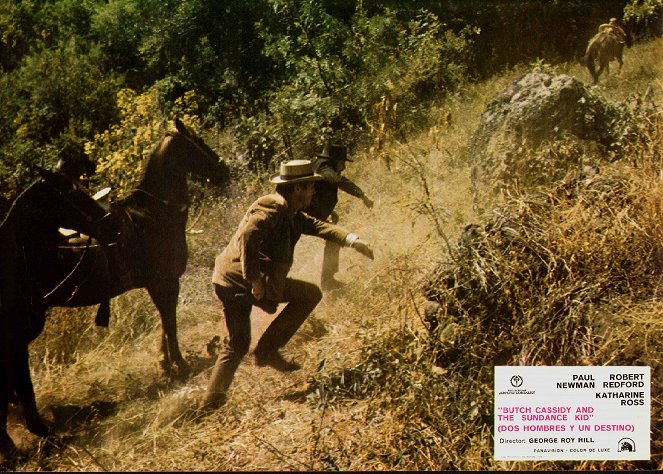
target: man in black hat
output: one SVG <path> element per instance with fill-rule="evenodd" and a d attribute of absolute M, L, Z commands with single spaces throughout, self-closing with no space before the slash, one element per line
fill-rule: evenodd
<path fill-rule="evenodd" d="M 327 144 L 321 153 L 317 155 L 313 163 L 314 171 L 323 178 L 316 183 L 316 190 L 311 205 L 305 212 L 321 220 L 329 220 L 334 224 L 338 223 L 339 217 L 334 211 L 338 198 L 339 189 L 355 197 L 360 198 L 368 209 L 373 208 L 373 201 L 353 182 L 341 174 L 346 167 L 346 162 L 353 162 L 347 156 L 347 148 L 341 145 Z M 321 290 L 326 291 L 341 288 L 344 284 L 338 281 L 334 277 L 339 268 L 339 255 L 340 247 L 332 241 L 327 241 L 324 248 L 323 265 L 321 277 Z"/>
<path fill-rule="evenodd" d="M 253 306 L 257 306 L 270 313 L 274 313 L 279 303 L 287 303 L 262 335 L 254 350 L 257 366 L 270 366 L 281 371 L 296 371 L 300 366 L 284 359 L 279 351 L 290 339 L 321 300 L 322 294 L 318 286 L 312 283 L 287 277 L 293 262 L 295 246 L 302 234 L 320 237 L 353 249 L 373 260 L 373 251 L 367 243 L 340 227 L 317 219 L 303 212 L 310 204 L 315 188 L 314 183 L 322 178 L 314 172 L 310 160 L 294 160 L 280 164 L 280 174 L 270 180 L 276 187 L 276 192 L 260 197 L 250 206 L 233 237 L 221 254 L 216 257 L 212 282 L 217 296 L 222 304 L 228 335 L 223 344 L 214 367 L 203 404 L 204 408 L 216 408 L 225 402 L 227 390 L 242 359 L 247 353 L 250 345 L 251 329 L 250 314 Z"/>
<path fill-rule="evenodd" d="M 60 157 L 55 168 L 55 172 L 67 177 L 71 181 L 73 188 L 81 188 L 87 191 L 85 183 L 95 172 L 96 166 L 94 162 L 86 157 L 65 155 Z"/>

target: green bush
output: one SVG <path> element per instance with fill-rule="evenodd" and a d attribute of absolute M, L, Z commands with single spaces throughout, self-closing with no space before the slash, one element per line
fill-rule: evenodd
<path fill-rule="evenodd" d="M 634 32 L 638 33 L 641 37 L 656 36 L 660 37 L 663 33 L 663 0 L 631 0 L 624 10 L 624 20 L 628 22 L 632 27 Z"/>
<path fill-rule="evenodd" d="M 285 149 L 277 155 L 290 154 L 294 146 L 306 155 L 326 140 L 335 140 L 353 145 L 366 138 L 370 130 L 383 135 L 388 127 L 390 133 L 397 134 L 417 125 L 425 117 L 419 112 L 421 104 L 454 90 L 465 78 L 464 56 L 469 48 L 468 31 L 458 34 L 445 30 L 435 15 L 422 11 L 412 20 L 401 20 L 394 11 L 386 10 L 370 16 L 359 6 L 347 24 L 332 16 L 317 2 L 310 0 L 273 1 L 274 15 L 260 23 L 259 31 L 265 43 L 264 53 L 282 73 L 283 81 L 268 97 L 270 113 L 265 116 L 274 126 L 258 125 L 263 131 L 270 130 L 274 135 L 267 140 Z M 264 162 L 274 156 L 252 155 L 252 148 L 247 144 L 250 162 Z M 384 104 L 390 104 L 391 120 L 375 110 Z M 401 115 L 396 119 L 396 104 Z"/>
<path fill-rule="evenodd" d="M 117 118 L 114 96 L 120 82 L 118 75 L 108 74 L 99 67 L 100 53 L 98 49 L 81 52 L 76 41 L 72 41 L 54 50 L 44 50 L 26 57 L 21 67 L 3 76 L 0 80 L 0 137 L 4 141 L 0 151 L 0 160 L 5 168 L 16 169 L 4 184 L 2 193 L 11 193 L 14 186 L 22 186 L 28 178 L 26 169 L 33 165 L 51 168 L 60 156 L 83 155 L 83 145 L 85 140 L 92 137 L 96 131 L 104 129 Z"/>
<path fill-rule="evenodd" d="M 222 127 L 236 125 L 238 147 L 244 149 L 249 160 L 264 167 L 285 156 L 308 155 L 325 140 L 338 140 L 352 146 L 372 139 L 378 149 L 388 139 L 425 124 L 427 103 L 455 90 L 469 77 L 487 76 L 505 66 L 542 57 L 548 62 L 577 55 L 600 22 L 611 16 L 623 16 L 649 31 L 661 27 L 661 0 L 586 2 L 580 0 L 528 2 L 366 0 L 362 2 L 323 2 L 311 0 L 258 0 L 250 2 L 222 2 L 210 0 L 58 0 L 23 2 L 0 1 L 0 65 L 2 85 L 0 111 L 1 167 L 14 175 L 1 183 L 3 192 L 21 181 L 22 169 L 35 162 L 50 165 L 60 152 L 80 153 L 82 142 L 119 121 L 113 110 L 117 90 L 124 87 L 140 92 L 159 86 L 164 102 L 173 103 L 187 91 L 196 90 L 200 116 Z M 546 34 L 552 24 L 560 34 Z"/>

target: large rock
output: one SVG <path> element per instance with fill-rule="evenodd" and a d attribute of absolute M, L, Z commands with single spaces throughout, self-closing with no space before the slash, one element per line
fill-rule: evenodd
<path fill-rule="evenodd" d="M 475 187 L 475 198 L 480 206 L 496 192 L 517 182 L 521 186 L 539 185 L 563 177 L 571 167 L 595 167 L 597 161 L 614 159 L 621 142 L 631 132 L 629 112 L 627 106 L 611 104 L 595 94 L 578 80 L 566 75 L 553 76 L 544 73 L 532 72 L 514 82 L 488 105 L 472 138 L 469 153 L 473 169 L 473 183 Z"/>

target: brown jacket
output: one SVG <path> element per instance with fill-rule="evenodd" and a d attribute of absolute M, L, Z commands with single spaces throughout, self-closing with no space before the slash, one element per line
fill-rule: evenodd
<path fill-rule="evenodd" d="M 343 245 L 348 234 L 343 228 L 322 221 L 302 212 L 293 213 L 282 196 L 278 194 L 269 194 L 258 199 L 250 207 L 240 223 L 238 229 L 225 249 L 215 258 L 215 266 L 212 282 L 226 288 L 236 288 L 238 294 L 250 294 L 253 281 L 259 278 L 265 278 L 266 293 L 265 298 L 272 301 L 282 301 L 286 277 L 292 266 L 295 246 L 302 234 L 317 236 Z"/>

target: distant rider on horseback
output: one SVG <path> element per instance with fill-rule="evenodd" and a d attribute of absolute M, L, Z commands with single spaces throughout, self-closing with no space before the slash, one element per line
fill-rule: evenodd
<path fill-rule="evenodd" d="M 625 44 L 627 38 L 626 34 L 624 30 L 620 25 L 619 19 L 612 17 L 608 23 L 601 24 L 598 28 L 599 34 L 605 31 L 613 35 L 617 38 L 620 43 Z"/>
<path fill-rule="evenodd" d="M 604 70 L 609 71 L 609 67 L 610 61 L 615 60 L 619 62 L 619 70 L 621 71 L 623 64 L 623 52 L 624 46 L 630 47 L 632 43 L 632 39 L 631 35 L 626 33 L 621 22 L 615 18 L 611 18 L 608 23 L 599 25 L 599 31 L 590 40 L 584 56 L 581 61 L 588 69 L 593 79 L 594 84 L 598 83 L 599 77 Z M 594 62 L 598 63 L 598 69 L 597 69 Z"/>

